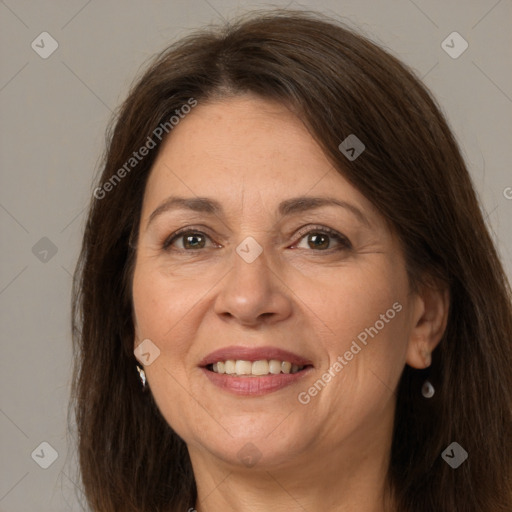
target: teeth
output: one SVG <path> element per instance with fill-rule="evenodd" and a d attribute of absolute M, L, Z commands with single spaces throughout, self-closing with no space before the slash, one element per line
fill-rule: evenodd
<path fill-rule="evenodd" d="M 220 361 L 213 364 L 212 367 L 213 372 L 221 374 L 227 374 L 239 376 L 263 376 L 271 374 L 278 374 L 283 373 L 287 374 L 292 373 L 292 374 L 296 373 L 304 368 L 304 366 L 300 366 L 287 361 L 274 360 L 259 360 L 254 362 L 243 360 L 232 360 Z"/>
<path fill-rule="evenodd" d="M 259 360 L 261 361 L 256 361 L 252 363 L 251 368 L 251 373 L 254 375 L 267 375 L 269 372 L 269 365 L 268 361 L 264 360 Z"/>
<path fill-rule="evenodd" d="M 225 373 L 228 374 L 234 374 L 236 373 L 235 366 L 235 361 L 233 360 L 228 360 L 224 362 L 225 366 Z"/>
<path fill-rule="evenodd" d="M 281 371 L 281 361 L 275 360 L 270 360 L 269 365 L 269 370 L 271 374 L 279 374 Z"/>
<path fill-rule="evenodd" d="M 252 373 L 252 363 L 248 361 L 242 360 L 237 360 L 235 364 L 235 373 L 238 375 L 248 375 Z"/>

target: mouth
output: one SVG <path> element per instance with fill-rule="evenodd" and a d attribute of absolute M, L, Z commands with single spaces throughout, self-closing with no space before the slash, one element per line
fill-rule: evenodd
<path fill-rule="evenodd" d="M 296 382 L 301 379 L 314 368 L 310 361 L 294 353 L 273 347 L 250 348 L 244 347 L 228 347 L 213 352 L 201 361 L 200 366 L 210 382 L 226 391 L 240 395 L 250 395 L 257 396 L 275 391 Z"/>

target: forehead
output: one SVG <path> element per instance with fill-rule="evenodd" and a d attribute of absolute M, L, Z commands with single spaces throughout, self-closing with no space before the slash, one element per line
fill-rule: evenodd
<path fill-rule="evenodd" d="M 224 203 L 237 203 L 241 201 L 252 201 L 260 207 L 269 209 L 287 197 L 307 195 L 337 195 L 340 199 L 355 202 L 362 208 L 373 210 L 372 206 L 333 166 L 299 118 L 283 105 L 254 96 L 246 95 L 198 105 L 176 125 L 162 146 L 151 172 L 146 188 L 145 203 L 151 208 L 170 195 L 213 197 Z"/>

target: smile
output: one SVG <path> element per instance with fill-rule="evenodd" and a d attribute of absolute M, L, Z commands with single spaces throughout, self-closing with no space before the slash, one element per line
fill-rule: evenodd
<path fill-rule="evenodd" d="M 312 361 L 297 354 L 277 347 L 265 346 L 261 347 L 229 346 L 217 350 L 209 354 L 199 362 L 199 366 L 210 383 L 221 390 L 235 395 L 250 396 L 259 396 L 274 392 L 291 385 L 306 377 L 314 368 Z"/>
<path fill-rule="evenodd" d="M 221 361 L 208 365 L 208 369 L 216 373 L 239 376 L 253 377 L 270 375 L 287 374 L 294 374 L 305 369 L 304 365 L 293 364 L 288 361 L 283 361 L 275 359 L 267 360 L 258 360 L 253 362 L 245 360 L 231 360 Z"/>

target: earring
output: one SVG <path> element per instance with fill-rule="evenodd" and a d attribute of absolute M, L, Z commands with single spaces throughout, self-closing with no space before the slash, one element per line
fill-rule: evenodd
<path fill-rule="evenodd" d="M 430 398 L 435 394 L 435 390 L 434 386 L 429 382 L 431 381 L 426 380 L 423 385 L 421 391 L 422 394 L 424 398 Z"/>
<path fill-rule="evenodd" d="M 144 369 L 143 369 L 137 365 L 136 366 L 137 370 L 139 374 L 142 385 L 143 390 L 147 389 L 146 388 L 146 377 Z"/>

